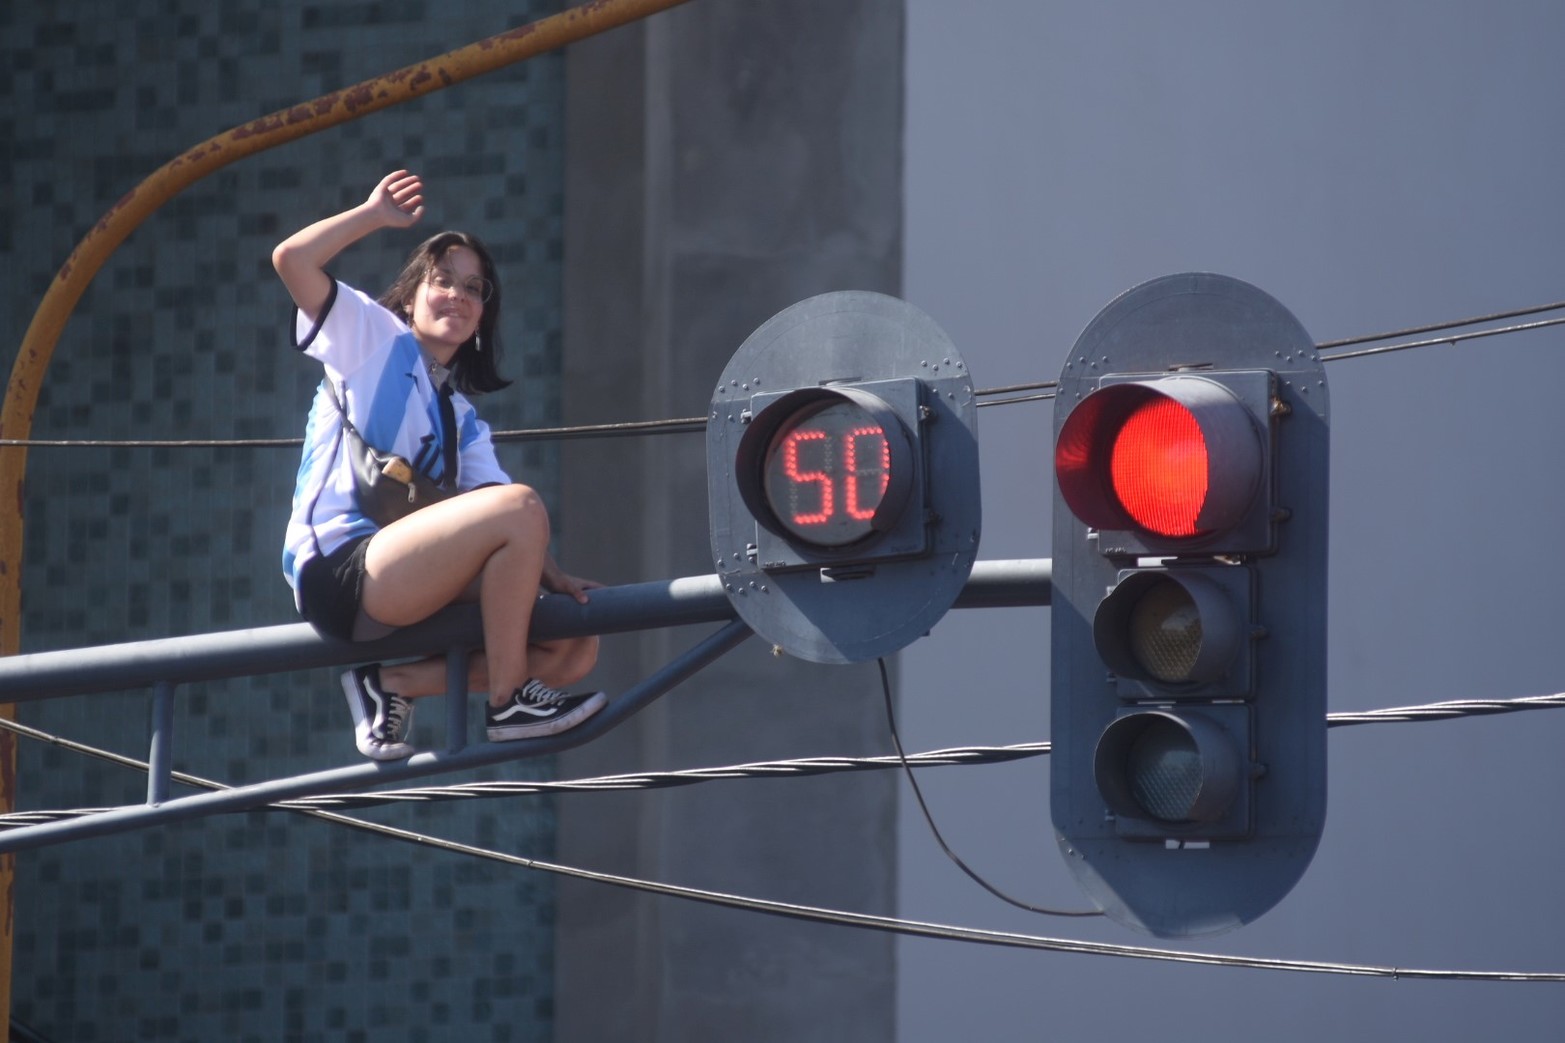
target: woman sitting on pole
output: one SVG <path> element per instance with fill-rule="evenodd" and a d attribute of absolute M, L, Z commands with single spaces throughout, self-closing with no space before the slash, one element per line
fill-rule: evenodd
<path fill-rule="evenodd" d="M 422 179 L 404 170 L 384 177 L 364 203 L 297 231 L 274 249 L 272 262 L 297 307 L 293 337 L 297 349 L 324 365 L 325 376 L 310 413 L 282 562 L 301 614 L 321 632 L 345 640 L 369 640 L 420 621 L 458 601 L 479 602 L 486 650 L 471 660 L 470 688 L 488 692 L 487 735 L 492 742 L 548 735 L 574 727 L 606 705 L 604 693 L 566 694 L 596 664 L 596 637 L 531 642 L 528 629 L 541 589 L 568 595 L 583 603 L 597 584 L 563 573 L 549 552 L 549 515 L 536 490 L 511 481 L 496 461 L 490 435 L 467 397 L 505 387 L 495 365 L 501 292 L 492 259 L 478 238 L 446 231 L 420 244 L 379 302 L 329 276 L 325 266 L 344 249 L 377 230 L 411 228 L 424 214 Z M 446 691 L 444 658 L 359 667 L 342 674 L 360 752 L 376 761 L 407 758 L 413 699 Z"/>

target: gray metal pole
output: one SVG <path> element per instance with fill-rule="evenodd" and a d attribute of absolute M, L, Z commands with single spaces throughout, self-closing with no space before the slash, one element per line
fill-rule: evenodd
<path fill-rule="evenodd" d="M 610 730 L 747 639 L 752 632 L 740 621 L 731 621 L 623 694 L 586 722 L 558 736 L 493 744 L 481 744 L 456 752 L 419 753 L 402 762 L 372 762 L 184 797 L 152 805 L 126 806 L 88 816 L 17 828 L 0 833 L 0 854 L 229 812 L 248 810 L 279 801 L 406 780 L 551 754 L 591 741 Z"/>
<path fill-rule="evenodd" d="M 449 653 L 452 648 L 479 649 L 483 640 L 478 606 L 464 605 L 447 609 L 428 620 L 372 642 L 345 642 L 326 638 L 304 623 L 85 648 L 0 657 L 0 704 L 149 687 L 165 680 L 175 684 Z M 559 594 L 543 598 L 534 613 L 533 634 L 541 639 L 596 634 L 607 634 L 734 619 L 736 615 L 716 574 L 612 587 L 593 591 L 586 606 Z M 963 609 L 1049 605 L 1052 570 L 1049 559 L 978 561 L 954 606 Z"/>
<path fill-rule="evenodd" d="M 456 754 L 466 747 L 468 733 L 468 718 L 467 709 L 469 657 L 467 649 L 455 646 L 446 653 L 447 683 L 446 689 L 448 752 Z"/>
<path fill-rule="evenodd" d="M 478 605 L 459 605 L 445 610 L 423 622 L 374 641 L 348 642 L 326 638 L 304 623 L 12 656 L 0 658 L 0 703 L 144 688 L 166 679 L 175 684 L 443 654 L 454 648 L 479 649 L 483 639 Z M 559 594 L 543 598 L 534 612 L 532 633 L 540 639 L 591 634 L 606 634 L 694 623 L 724 622 L 735 615 L 715 575 L 593 590 L 587 606 Z"/>
<path fill-rule="evenodd" d="M 167 801 L 169 796 L 172 760 L 173 728 L 173 705 L 174 687 L 169 681 L 159 681 L 154 686 L 151 719 L 151 734 L 148 777 L 147 804 L 155 807 Z"/>
<path fill-rule="evenodd" d="M 147 805 L 117 808 L 85 817 L 0 831 L 0 855 L 66 841 L 260 806 L 284 800 L 376 785 L 556 753 L 599 737 L 746 639 L 751 630 L 737 619 L 716 575 L 595 590 L 586 606 L 562 596 L 545 597 L 534 614 L 534 633 L 542 638 L 611 633 L 703 622 L 726 622 L 725 626 L 626 692 L 588 722 L 560 736 L 467 748 L 467 651 L 481 644 L 481 623 L 476 606 L 459 606 L 375 642 L 349 643 L 323 638 L 306 623 L 0 658 L 0 702 L 15 702 L 147 687 L 154 688 Z M 401 763 L 368 763 L 169 800 L 175 684 L 226 677 L 270 673 L 444 653 L 448 658 L 448 750 L 420 753 Z M 1052 569 L 1047 559 L 976 562 L 956 608 L 1043 606 L 1050 602 Z"/>

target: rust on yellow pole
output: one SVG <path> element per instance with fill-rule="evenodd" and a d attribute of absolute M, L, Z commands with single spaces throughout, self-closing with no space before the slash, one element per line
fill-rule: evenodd
<path fill-rule="evenodd" d="M 688 2 L 684 0 L 591 0 L 547 18 L 485 39 L 446 54 L 257 119 L 197 145 L 159 168 L 115 204 L 74 248 L 45 293 L 22 339 L 0 409 L 0 440 L 24 441 L 29 439 L 42 380 L 59 337 L 89 283 L 116 248 L 155 210 L 189 185 L 239 159 L 450 86 Z M 0 656 L 20 651 L 20 616 L 27 447 L 0 444 Z M 14 908 L 14 855 L 0 856 L 0 1043 L 9 1040 Z M 15 733 L 0 728 L 0 815 L 15 810 Z M 0 717 L 14 720 L 14 705 L 0 705 Z"/>

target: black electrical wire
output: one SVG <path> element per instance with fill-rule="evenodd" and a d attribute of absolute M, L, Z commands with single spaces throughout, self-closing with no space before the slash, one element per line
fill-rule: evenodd
<path fill-rule="evenodd" d="M 959 747 L 905 755 L 874 757 L 822 757 L 554 781 L 493 781 L 389 791 L 322 795 L 277 802 L 264 810 L 304 811 L 326 809 L 359 809 L 388 805 L 573 792 L 621 792 L 681 787 L 706 781 L 798 777 L 917 766 L 924 767 L 997 764 L 1049 754 L 1053 745 L 1047 741 L 994 747 Z M 1325 718 L 1328 728 L 1369 724 L 1416 723 L 1565 707 L 1564 692 L 1549 695 L 1489 700 L 1458 700 L 1419 705 L 1332 713 Z M 146 772 L 145 762 L 77 742 L 0 717 L 0 726 L 21 736 Z M 85 817 L 111 808 L 14 812 L 0 817 L 0 830 L 68 818 Z M 172 781 L 199 788 L 218 785 L 181 772 L 170 772 Z"/>
<path fill-rule="evenodd" d="M 323 808 L 352 809 L 396 803 L 415 803 L 549 793 L 642 791 L 680 787 L 714 780 L 789 778 L 889 769 L 900 766 L 902 758 L 892 757 L 819 757 L 651 773 L 639 773 L 560 781 L 493 781 L 372 793 L 331 794 L 279 802 L 278 808 Z M 1048 754 L 1051 744 L 1040 742 L 997 747 L 952 748 L 908 755 L 907 761 L 920 766 L 996 764 Z"/>
<path fill-rule="evenodd" d="M 698 433 L 706 430 L 706 416 L 670 419 L 496 431 L 490 436 L 495 443 L 635 436 L 650 434 Z M 298 448 L 303 446 L 303 438 L 256 439 L 124 440 L 100 440 L 0 439 L 0 447 L 51 448 Z M 1316 343 L 1315 348 L 1321 351 L 1444 330 L 1565 309 L 1564 301 L 1385 332 Z M 1461 341 L 1538 329 L 1565 324 L 1565 317 L 1352 351 L 1338 352 L 1322 356 L 1322 361 L 1334 361 L 1439 345 L 1453 345 Z M 977 403 L 981 407 L 1016 404 L 1054 399 L 1058 381 L 1038 381 L 977 390 L 973 395 L 982 398 L 1004 395 L 1016 396 Z M 1040 394 L 1017 395 L 1030 390 Z"/>
<path fill-rule="evenodd" d="M 1323 362 L 1339 361 L 1345 359 L 1360 358 L 1423 347 L 1442 345 L 1453 345 L 1469 340 L 1561 325 L 1565 325 L 1565 317 L 1509 326 L 1447 335 L 1423 340 L 1404 342 L 1330 354 L 1321 356 Z"/>
<path fill-rule="evenodd" d="M 656 433 L 688 433 L 706 430 L 705 417 L 497 431 L 490 433 L 494 443 L 504 443 L 602 437 L 622 437 Z M 159 448 L 163 449 L 214 448 L 302 448 L 303 438 L 262 438 L 258 439 L 118 440 L 92 440 L 0 439 L 0 447 L 53 448 Z"/>
<path fill-rule="evenodd" d="M 1030 912 L 1052 916 L 1077 918 L 1103 916 L 1102 910 L 1063 910 L 1035 905 L 1016 898 L 1001 890 L 975 871 L 951 848 L 936 824 L 902 746 L 896 721 L 888 671 L 883 657 L 877 659 L 890 735 L 903 771 L 931 833 L 942 851 L 961 871 L 986 891 L 1010 905 Z"/>
<path fill-rule="evenodd" d="M 1565 972 L 1527 972 L 1443 970 L 1230 956 L 1056 938 L 947 925 L 777 901 L 622 876 L 540 861 L 325 812 L 306 813 L 338 824 L 435 849 L 638 891 L 756 913 L 830 925 L 875 930 L 898 935 L 1008 947 L 1213 966 L 1402 979 L 1537 982 L 1565 982 Z"/>
<path fill-rule="evenodd" d="M 687 417 L 658 420 L 504 430 L 491 432 L 491 441 L 497 444 L 538 441 L 555 441 L 589 438 L 627 437 L 651 434 L 699 433 L 706 431 L 707 417 Z M 47 448 L 149 448 L 172 449 L 211 448 L 302 448 L 303 438 L 257 438 L 253 439 L 137 439 L 117 440 L 95 439 L 0 439 L 0 447 Z M 1053 387 L 1058 382 L 1048 381 L 976 391 L 975 395 L 982 396 Z M 1052 393 L 994 403 L 979 403 L 985 405 L 1052 397 Z"/>
<path fill-rule="evenodd" d="M 1323 351 L 1352 345 L 1412 336 L 1426 333 L 1558 310 L 1565 309 L 1565 301 L 1504 311 L 1444 322 L 1406 328 L 1382 333 L 1365 335 L 1317 343 L 1316 348 Z"/>
<path fill-rule="evenodd" d="M 380 792 L 328 794 L 281 801 L 267 806 L 276 810 L 359 809 L 396 804 L 431 803 L 457 800 L 562 793 L 645 791 L 681 787 L 709 781 L 747 779 L 791 778 L 899 768 L 904 761 L 919 766 L 982 765 L 1004 763 L 1048 754 L 1052 745 L 1046 741 L 995 747 L 958 747 L 900 756 L 860 757 L 819 757 L 658 772 L 602 776 L 570 780 L 501 780 Z M 145 762 L 1 718 L 0 728 L 65 750 L 146 772 Z M 0 817 L 0 830 L 14 826 L 95 814 L 107 807 L 62 811 L 13 812 Z M 210 788 L 218 784 L 174 770 L 170 775 L 172 781 L 198 788 Z"/>
<path fill-rule="evenodd" d="M 974 394 L 978 397 L 988 397 L 1003 394 L 1012 394 L 1025 391 L 1038 391 L 1056 388 L 1059 382 L 1055 380 L 1010 385 L 978 390 Z M 1020 399 L 1024 401 L 1029 399 Z"/>
<path fill-rule="evenodd" d="M 12 1043 L 51 1043 L 44 1036 L 13 1016 L 9 1019 L 10 1037 Z"/>
<path fill-rule="evenodd" d="M 1056 396 L 1055 390 L 1038 394 L 986 401 L 977 403 L 979 408 L 995 406 L 1019 404 L 1028 402 L 1053 400 Z"/>
<path fill-rule="evenodd" d="M 1565 972 L 1527 972 L 1450 970 L 1243 957 L 1056 938 L 925 922 L 775 901 L 628 877 L 540 861 L 320 810 L 305 810 L 296 812 L 359 831 L 439 850 L 642 892 L 740 910 L 829 925 L 874 930 L 904 936 L 1014 948 L 1106 956 L 1220 967 L 1401 979 L 1565 983 Z M 184 776 L 200 785 L 217 789 L 230 788 L 220 783 Z M 108 758 L 137 764 L 145 772 L 149 766 L 110 753 Z"/>
<path fill-rule="evenodd" d="M 1327 715 L 1327 727 L 1388 723 L 1410 723 L 1504 714 L 1537 709 L 1565 708 L 1565 692 L 1549 695 L 1489 700 L 1456 700 L 1413 706 L 1385 708 L 1376 710 L 1332 713 Z"/>

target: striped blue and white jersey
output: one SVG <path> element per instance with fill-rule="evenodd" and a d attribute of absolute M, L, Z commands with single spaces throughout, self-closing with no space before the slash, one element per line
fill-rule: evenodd
<path fill-rule="evenodd" d="M 293 342 L 301 352 L 325 364 L 325 379 L 333 382 L 359 432 L 373 447 L 402 456 L 434 480 L 442 480 L 444 467 L 437 393 L 416 337 L 403 321 L 362 292 L 336 281 L 317 323 L 295 310 Z M 324 383 L 318 389 L 309 415 L 282 560 L 284 574 L 296 591 L 303 564 L 316 556 L 330 554 L 350 538 L 375 532 L 378 527 L 359 511 L 354 492 L 354 478 L 341 434 L 340 414 Z M 511 483 L 496 460 L 488 427 L 460 391 L 452 395 L 459 445 L 457 488 L 463 492 L 483 485 Z"/>

